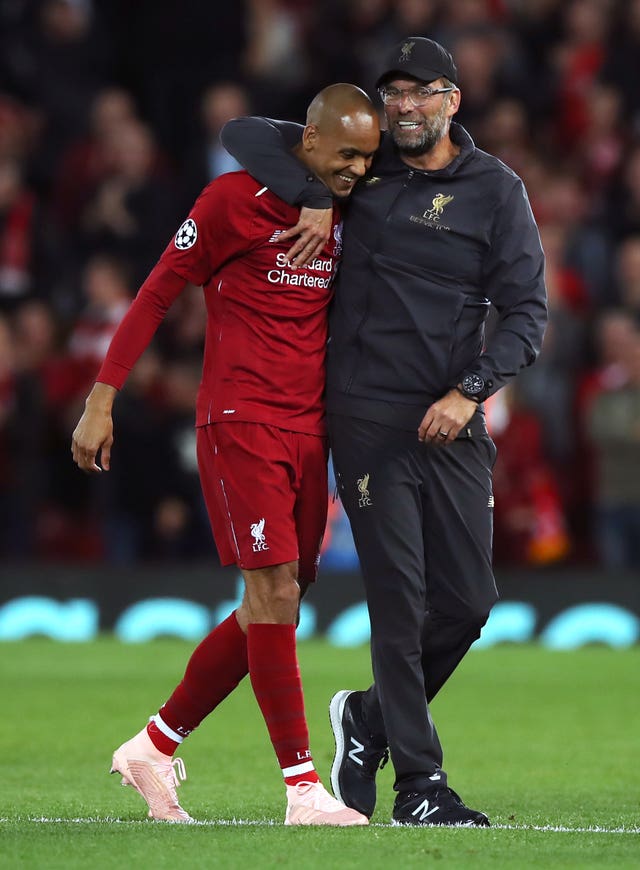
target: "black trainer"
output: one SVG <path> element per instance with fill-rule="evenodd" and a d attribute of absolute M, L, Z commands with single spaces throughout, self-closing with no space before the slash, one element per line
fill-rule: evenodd
<path fill-rule="evenodd" d="M 485 813 L 468 808 L 454 791 L 445 785 L 419 792 L 411 792 L 399 793 L 395 801 L 393 812 L 393 823 L 400 825 L 421 825 L 478 826 L 487 827 L 491 825 Z"/>
<path fill-rule="evenodd" d="M 375 741 L 364 721 L 362 713 L 362 691 L 342 690 L 334 695 L 330 702 L 329 713 L 336 746 L 331 772 L 331 783 L 335 796 L 345 804 L 370 818 L 374 811 L 376 802 L 376 787 L 375 778 L 377 771 L 387 763 L 389 756 L 387 747 Z"/>

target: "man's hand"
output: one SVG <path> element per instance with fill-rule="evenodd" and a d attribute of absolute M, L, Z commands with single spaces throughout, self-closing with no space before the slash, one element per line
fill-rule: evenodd
<path fill-rule="evenodd" d="M 117 392 L 114 387 L 101 383 L 96 383 L 90 393 L 85 403 L 85 409 L 73 433 L 71 450 L 74 460 L 81 470 L 91 473 L 99 473 L 103 470 L 108 471 L 110 467 L 110 456 L 113 439 L 112 405 Z M 100 452 L 101 466 L 97 464 L 97 456 Z"/>
<path fill-rule="evenodd" d="M 299 267 L 306 265 L 321 253 L 330 236 L 332 221 L 333 208 L 315 209 L 303 207 L 300 212 L 298 223 L 280 235 L 279 240 L 287 240 L 299 237 L 287 254 L 287 258 L 291 264 Z"/>
<path fill-rule="evenodd" d="M 457 389 L 452 389 L 442 398 L 429 407 L 419 427 L 418 434 L 419 440 L 441 446 L 445 446 L 453 442 L 461 430 L 469 421 L 477 409 L 477 405 L 475 401 L 464 396 Z"/>

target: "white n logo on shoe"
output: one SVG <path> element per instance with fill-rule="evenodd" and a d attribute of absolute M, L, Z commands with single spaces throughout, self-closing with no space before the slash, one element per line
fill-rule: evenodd
<path fill-rule="evenodd" d="M 435 806 L 429 809 L 429 800 L 425 799 L 412 813 L 413 816 L 418 816 L 419 813 L 419 820 L 420 822 L 430 815 L 438 810 L 440 806 Z"/>
<path fill-rule="evenodd" d="M 363 760 L 356 756 L 360 753 L 364 751 L 364 745 L 351 736 L 350 739 L 352 744 L 354 744 L 354 748 L 349 751 L 348 756 L 350 759 L 361 766 L 363 766 Z"/>

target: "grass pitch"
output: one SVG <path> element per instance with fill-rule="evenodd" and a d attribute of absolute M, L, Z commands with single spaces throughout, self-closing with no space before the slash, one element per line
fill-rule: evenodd
<path fill-rule="evenodd" d="M 535 647 L 504 647 L 471 653 L 433 704 L 451 784 L 469 804 L 489 813 L 492 829 L 410 829 L 389 827 L 393 797 L 391 764 L 379 773 L 379 802 L 369 829 L 283 828 L 284 792 L 275 757 L 247 680 L 185 743 L 182 752 L 190 778 L 179 790 L 181 803 L 201 824 L 177 826 L 147 821 L 142 798 L 107 775 L 112 749 L 139 730 L 181 677 L 191 646 L 174 640 L 127 646 L 106 638 L 89 644 L 58 644 L 43 640 L 0 645 L 2 714 L 0 718 L 0 865 L 9 868 L 232 868 L 319 867 L 415 868 L 433 865 L 444 868 L 635 868 L 640 865 L 639 650 L 615 651 L 595 647 L 571 653 L 554 653 Z M 317 641 L 301 643 L 300 656 L 315 763 L 328 787 L 333 748 L 327 713 L 328 700 L 336 689 L 364 687 L 370 672 L 367 649 L 341 650 Z"/>

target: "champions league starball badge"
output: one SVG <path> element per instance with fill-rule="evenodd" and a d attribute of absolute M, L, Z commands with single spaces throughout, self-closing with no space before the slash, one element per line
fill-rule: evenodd
<path fill-rule="evenodd" d="M 197 227 L 194 221 L 190 218 L 185 221 L 178 230 L 175 237 L 175 247 L 181 250 L 185 250 L 193 246 L 197 239 Z"/>

